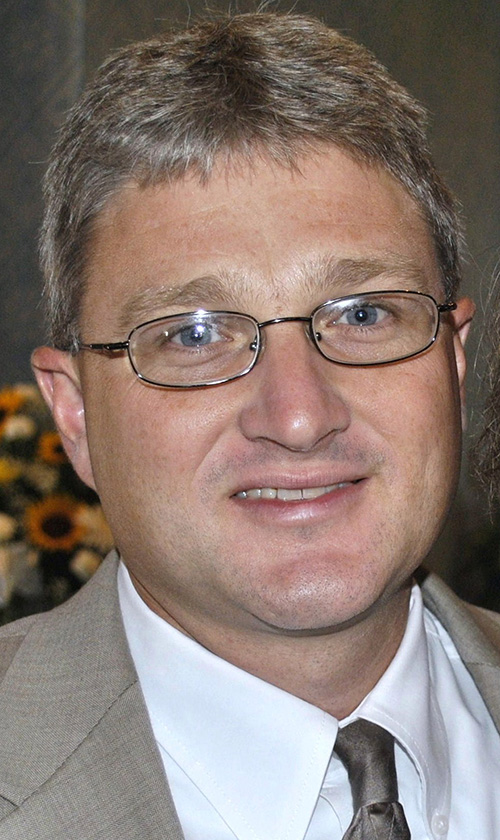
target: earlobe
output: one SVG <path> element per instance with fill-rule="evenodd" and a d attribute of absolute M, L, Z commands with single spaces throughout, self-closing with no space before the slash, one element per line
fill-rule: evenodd
<path fill-rule="evenodd" d="M 95 489 L 88 446 L 83 398 L 80 383 L 80 379 L 75 359 L 67 352 L 44 346 L 36 349 L 32 355 L 32 367 L 41 392 L 51 411 L 65 450 L 79 476 L 86 484 Z"/>

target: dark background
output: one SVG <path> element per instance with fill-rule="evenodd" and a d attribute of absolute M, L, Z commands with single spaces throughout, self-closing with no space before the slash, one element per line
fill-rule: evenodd
<path fill-rule="evenodd" d="M 0 386 L 31 378 L 29 362 L 30 350 L 43 340 L 43 323 L 39 304 L 40 284 L 35 241 L 41 213 L 40 184 L 47 156 L 62 116 L 108 51 L 131 40 L 148 37 L 177 21 L 183 23 L 201 13 L 207 3 L 196 0 L 11 0 L 0 0 L 0 268 Z M 465 291 L 475 297 L 479 311 L 469 349 L 470 437 L 480 427 L 482 408 L 481 384 L 485 378 L 484 352 L 488 328 L 488 303 L 500 245 L 500 149 L 499 100 L 500 78 L 500 5 L 497 0 L 329 0 L 298 0 L 292 4 L 295 11 L 315 14 L 371 48 L 399 81 L 406 85 L 429 108 L 431 142 L 439 167 L 462 204 L 468 244 Z M 459 497 L 433 562 L 462 595 L 478 601 L 500 600 L 497 529 L 485 515 L 485 497 L 469 477 L 466 463 Z M 256 3 L 241 1 L 230 5 L 242 11 L 254 10 Z M 292 2 L 270 3 L 270 8 L 291 9 Z M 210 7 L 228 9 L 228 2 L 211 1 Z"/>

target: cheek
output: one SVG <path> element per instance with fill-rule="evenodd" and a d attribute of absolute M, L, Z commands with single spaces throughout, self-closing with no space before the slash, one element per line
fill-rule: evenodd
<path fill-rule="evenodd" d="M 454 480 L 460 459 L 461 439 L 461 422 L 459 394 L 454 363 L 445 348 L 437 347 L 421 358 L 378 370 L 376 382 L 372 382 L 373 396 L 370 400 L 366 391 L 358 391 L 357 404 L 358 414 L 387 448 L 388 463 L 392 463 L 399 474 L 406 475 L 406 481 L 416 492 L 422 483 L 436 482 L 436 473 L 440 474 L 441 483 L 447 488 L 450 480 Z"/>
<path fill-rule="evenodd" d="M 145 497 L 161 492 L 163 498 L 171 496 L 179 497 L 196 489 L 196 475 L 230 423 L 227 410 L 218 396 L 209 391 L 167 391 L 146 386 L 136 380 L 126 387 L 104 385 L 100 393 L 93 392 L 86 409 L 88 433 L 97 483 L 102 495 L 116 495 L 120 480 L 123 486 L 119 492 L 132 496 L 134 492 Z"/>
<path fill-rule="evenodd" d="M 419 482 L 414 484 L 422 497 L 422 505 L 435 503 L 436 507 L 443 500 L 446 505 L 447 498 L 455 492 L 459 474 L 461 455 L 462 433 L 460 403 L 453 370 L 448 370 L 445 376 L 442 366 L 430 366 L 427 375 L 412 383 L 412 400 L 401 415 L 401 420 L 407 440 L 412 442 L 414 449 L 414 470 Z"/>

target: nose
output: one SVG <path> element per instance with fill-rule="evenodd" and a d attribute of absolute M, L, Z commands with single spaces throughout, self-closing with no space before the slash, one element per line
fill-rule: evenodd
<path fill-rule="evenodd" d="M 323 358 L 305 333 L 305 328 L 298 324 L 276 323 L 264 333 L 265 346 L 256 367 L 246 379 L 249 387 L 248 398 L 241 413 L 240 423 L 243 434 L 249 439 L 272 442 L 292 451 L 311 452 L 337 434 L 347 429 L 350 423 L 350 412 L 338 385 L 339 367 Z"/>

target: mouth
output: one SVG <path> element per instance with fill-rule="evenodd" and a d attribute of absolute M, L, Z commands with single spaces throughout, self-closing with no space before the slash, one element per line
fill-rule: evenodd
<path fill-rule="evenodd" d="M 359 480 L 341 482 L 324 486 L 296 488 L 283 488 L 261 487 L 245 489 L 235 494 L 235 498 L 255 500 L 273 500 L 277 499 L 284 502 L 299 502 L 316 499 L 329 493 L 357 484 L 360 479 Z"/>

